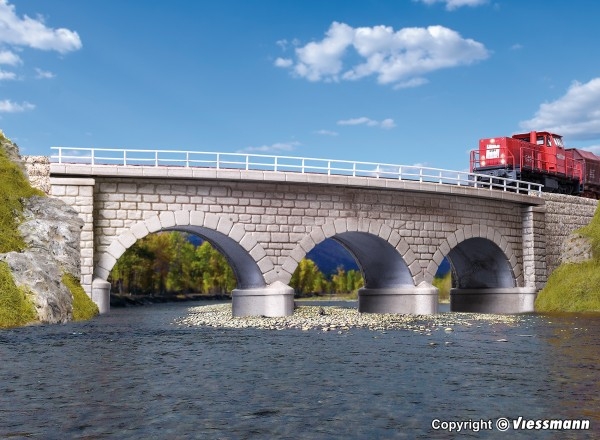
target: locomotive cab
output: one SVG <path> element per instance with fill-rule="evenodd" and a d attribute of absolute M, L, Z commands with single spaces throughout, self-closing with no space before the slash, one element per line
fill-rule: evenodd
<path fill-rule="evenodd" d="M 533 131 L 529 133 L 516 134 L 511 137 L 537 146 L 538 148 L 532 149 L 531 153 L 535 162 L 535 169 L 543 170 L 549 173 L 558 173 L 563 174 L 567 173 L 567 169 L 565 149 L 562 140 L 561 136 L 548 132 L 537 132 Z"/>

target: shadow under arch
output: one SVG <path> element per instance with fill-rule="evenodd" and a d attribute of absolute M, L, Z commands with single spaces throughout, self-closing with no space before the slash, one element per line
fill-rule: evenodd
<path fill-rule="evenodd" d="M 265 282 L 262 273 L 257 264 L 248 252 L 237 242 L 228 236 L 212 229 L 203 226 L 187 225 L 180 225 L 178 226 L 162 229 L 164 232 L 176 231 L 189 233 L 201 237 L 207 241 L 220 252 L 221 252 L 230 265 L 236 277 L 238 289 L 248 289 L 265 287 Z"/>
<path fill-rule="evenodd" d="M 338 242 L 354 256 L 362 273 L 365 288 L 375 289 L 405 286 L 413 286 L 413 279 L 408 267 L 397 249 L 381 237 L 366 232 L 350 231 L 336 234 L 329 238 Z"/>
<path fill-rule="evenodd" d="M 473 237 L 465 240 L 457 244 L 447 255 L 451 265 L 456 282 L 456 288 L 465 289 L 508 288 L 516 288 L 516 281 L 511 264 L 509 260 L 499 246 L 489 239 L 478 237 Z"/>

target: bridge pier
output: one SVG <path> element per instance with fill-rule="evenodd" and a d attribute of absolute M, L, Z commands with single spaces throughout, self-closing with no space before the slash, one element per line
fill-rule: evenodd
<path fill-rule="evenodd" d="M 397 287 L 387 288 L 361 288 L 358 292 L 358 311 L 361 313 L 383 313 L 406 314 L 418 314 L 422 315 L 431 314 L 436 314 L 438 305 L 438 289 L 427 283 L 423 282 L 416 286 Z"/>
<path fill-rule="evenodd" d="M 279 281 L 277 281 L 268 286 L 260 288 L 236 289 L 232 290 L 232 313 L 234 317 L 253 316 L 278 317 L 292 315 L 294 310 L 294 289 Z"/>
<path fill-rule="evenodd" d="M 101 314 L 109 312 L 110 308 L 110 296 L 111 284 L 107 281 L 100 278 L 95 278 L 92 283 L 92 291 L 91 298 L 93 302 L 97 305 Z"/>
<path fill-rule="evenodd" d="M 450 292 L 450 297 L 451 311 L 462 312 L 508 314 L 529 313 L 534 311 L 534 303 L 537 293 L 537 289 L 530 287 L 515 287 L 511 288 L 474 288 L 468 289 L 460 288 L 453 288 Z"/>

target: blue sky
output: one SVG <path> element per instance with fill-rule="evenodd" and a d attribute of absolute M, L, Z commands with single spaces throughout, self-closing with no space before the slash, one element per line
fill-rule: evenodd
<path fill-rule="evenodd" d="M 593 0 L 361 0 L 255 0 L 186 1 L 130 0 L 0 0 L 0 128 L 20 146 L 23 154 L 50 155 L 50 146 L 245 152 L 430 166 L 461 170 L 468 168 L 468 150 L 475 147 L 479 138 L 506 135 L 531 129 L 550 129 L 564 135 L 567 145 L 600 151 L 600 25 L 600 3 Z"/>

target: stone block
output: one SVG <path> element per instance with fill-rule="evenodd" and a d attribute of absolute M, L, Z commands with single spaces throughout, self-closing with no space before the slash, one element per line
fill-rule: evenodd
<path fill-rule="evenodd" d="M 146 223 L 142 221 L 141 221 L 134 224 L 130 227 L 130 230 L 134 236 L 138 239 L 140 239 L 144 237 L 150 233 L 147 227 L 146 228 Z"/>
<path fill-rule="evenodd" d="M 155 215 L 145 220 L 145 224 L 150 234 L 151 233 L 156 232 L 162 229 L 162 225 L 158 216 Z"/>
<path fill-rule="evenodd" d="M 216 215 L 211 213 L 207 213 L 204 218 L 204 226 L 210 229 L 216 230 L 217 226 L 218 226 L 219 216 Z"/>
<path fill-rule="evenodd" d="M 107 251 L 107 252 L 117 260 L 120 258 L 122 254 L 126 251 L 126 247 L 123 246 L 118 240 L 114 240 L 109 247 Z"/>
<path fill-rule="evenodd" d="M 169 211 L 164 211 L 159 214 L 159 218 L 161 225 L 162 229 L 170 228 L 176 225 L 174 213 Z"/>
<path fill-rule="evenodd" d="M 233 227 L 233 223 L 228 219 L 225 217 L 221 217 L 218 222 L 216 229 L 217 231 L 222 233 L 225 235 L 229 235 L 230 232 Z"/>
<path fill-rule="evenodd" d="M 175 224 L 179 226 L 186 226 L 190 224 L 190 212 L 184 210 L 174 211 Z"/>
<path fill-rule="evenodd" d="M 238 242 L 243 238 L 246 233 L 246 232 L 245 228 L 243 224 L 238 223 L 233 226 L 228 235 L 232 239 L 237 242 Z"/>

